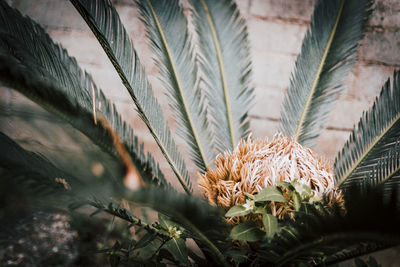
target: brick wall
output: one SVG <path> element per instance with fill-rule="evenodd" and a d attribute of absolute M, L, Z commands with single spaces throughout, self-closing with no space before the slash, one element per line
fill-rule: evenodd
<path fill-rule="evenodd" d="M 241 12 L 247 20 L 250 38 L 257 102 L 250 111 L 251 127 L 254 137 L 272 136 L 276 132 L 279 121 L 280 109 L 284 94 L 288 86 L 290 76 L 313 10 L 314 0 L 237 0 Z M 353 126 L 357 122 L 363 111 L 370 106 L 387 78 L 392 74 L 394 69 L 400 69 L 400 0 L 377 0 L 373 14 L 368 26 L 366 35 L 358 52 L 359 58 L 346 82 L 347 89 L 342 93 L 336 106 L 329 117 L 328 128 L 319 138 L 315 151 L 332 160 L 346 140 Z M 10 4 L 25 14 L 29 15 L 43 26 L 55 41 L 61 43 L 78 61 L 81 66 L 93 75 L 95 81 L 116 104 L 126 120 L 130 122 L 148 150 L 152 151 L 161 159 L 161 154 L 144 125 L 135 114 L 134 105 L 106 56 L 88 28 L 70 3 L 64 0 L 7 0 Z M 173 128 L 174 124 L 161 84 L 157 79 L 157 71 L 152 61 L 152 56 L 145 40 L 144 28 L 138 19 L 138 13 L 131 0 L 119 0 L 114 3 L 136 47 L 162 105 L 167 109 L 166 115 Z M 159 161 L 167 174 L 171 174 L 168 166 L 164 159 Z M 178 144 L 184 149 L 182 140 L 178 140 Z"/>

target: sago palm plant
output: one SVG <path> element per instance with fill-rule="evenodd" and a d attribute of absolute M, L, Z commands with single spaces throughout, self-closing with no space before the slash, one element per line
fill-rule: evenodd
<path fill-rule="evenodd" d="M 95 208 L 93 215 L 102 212 L 125 221 L 130 233 L 101 251 L 109 255 L 110 265 L 165 265 L 272 266 L 332 264 L 381 249 L 400 245 L 400 203 L 397 192 L 400 174 L 400 72 L 395 72 L 391 81 L 387 81 L 372 107 L 365 112 L 332 166 L 317 156 L 311 149 L 325 125 L 327 116 L 343 87 L 343 83 L 356 59 L 355 54 L 372 6 L 371 0 L 320 0 L 316 5 L 282 106 L 280 131 L 271 139 L 253 140 L 250 135 L 248 111 L 255 98 L 251 82 L 251 66 L 245 21 L 232 0 L 191 0 L 191 26 L 178 0 L 136 0 L 162 82 L 167 91 L 180 136 L 186 141 L 188 152 L 197 169 L 199 184 L 193 184 L 184 160 L 177 147 L 174 136 L 164 118 L 162 110 L 132 42 L 110 0 L 71 0 L 103 48 L 136 106 L 137 112 L 146 125 L 183 189 L 174 189 L 165 177 L 151 154 L 145 151 L 129 124 L 122 120 L 117 107 L 105 96 L 92 79 L 60 45 L 55 44 L 39 25 L 8 6 L 4 1 L 0 2 L 0 77 L 4 85 L 21 93 L 54 115 L 42 131 L 49 131 L 53 122 L 65 121 L 77 130 L 70 133 L 82 149 L 73 155 L 57 152 L 54 158 L 46 159 L 42 152 L 48 150 L 39 145 L 29 151 L 4 133 L 0 135 L 2 177 L 16 181 L 32 198 L 30 205 L 35 208 L 58 207 L 58 211 L 86 213 L 89 205 Z M 83 174 L 67 164 L 74 158 L 84 159 L 89 157 L 99 164 Z M 204 198 L 192 195 L 192 186 L 204 188 Z M 83 148 L 92 144 L 99 148 L 95 154 L 86 155 Z M 158 213 L 158 218 L 147 216 L 144 207 L 149 208 Z M 21 117 L 25 118 L 31 115 L 28 109 Z"/>

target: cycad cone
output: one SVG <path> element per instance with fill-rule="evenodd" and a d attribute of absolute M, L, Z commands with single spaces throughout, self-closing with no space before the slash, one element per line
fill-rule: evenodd
<path fill-rule="evenodd" d="M 324 194 L 328 195 L 330 206 L 335 202 L 343 205 L 342 195 L 336 189 L 332 172 L 328 163 L 324 160 L 315 156 L 313 152 L 309 149 L 304 147 L 295 141 L 279 135 L 271 141 L 267 139 L 254 141 L 249 138 L 241 141 L 232 153 L 227 153 L 218 156 L 215 162 L 215 170 L 210 170 L 205 174 L 200 176 L 199 184 L 204 190 L 204 194 L 206 198 L 210 203 L 222 207 L 226 210 L 235 205 L 243 204 L 245 197 L 244 193 L 256 194 L 264 188 L 268 186 L 276 186 L 278 181 L 284 181 L 289 182 L 296 180 L 301 184 L 305 184 L 311 188 L 313 196 L 320 197 Z M 283 208 L 283 204 L 273 203 L 272 214 L 281 219 L 290 211 Z M 228 222 L 235 224 L 248 219 L 249 216 L 245 217 L 229 219 Z"/>

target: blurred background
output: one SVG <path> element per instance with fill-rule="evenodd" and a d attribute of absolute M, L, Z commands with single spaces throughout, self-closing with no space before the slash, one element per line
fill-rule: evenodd
<path fill-rule="evenodd" d="M 253 66 L 253 85 L 255 89 L 255 102 L 250 112 L 252 136 L 256 138 L 272 137 L 278 130 L 281 105 L 290 80 L 290 75 L 301 47 L 301 43 L 309 24 L 315 0 L 236 0 L 241 13 L 247 22 Z M 384 83 L 393 73 L 394 69 L 400 69 L 400 0 L 376 0 L 374 11 L 368 25 L 365 36 L 358 51 L 358 59 L 346 81 L 346 88 L 340 96 L 334 110 L 330 114 L 326 129 L 320 137 L 314 151 L 332 162 L 351 132 L 353 125 L 357 123 L 363 111 L 369 108 L 380 91 Z M 136 134 L 145 145 L 145 149 L 155 156 L 168 180 L 176 185 L 176 180 L 168 165 L 144 124 L 137 115 L 130 97 L 102 49 L 85 23 L 68 0 L 5 0 L 12 6 L 41 24 L 53 39 L 67 49 L 70 55 L 75 57 L 82 68 L 91 74 L 97 84 L 115 104 L 125 120 L 130 123 Z M 91 175 L 97 171 L 102 175 L 112 175 L 113 166 L 107 166 L 108 158 L 99 152 L 97 147 L 89 145 L 84 136 L 64 122 L 44 110 L 17 92 L 0 86 L 0 130 L 10 136 L 25 148 L 42 153 L 49 159 L 56 159 L 57 164 L 67 166 L 81 175 Z M 165 112 L 165 117 L 174 130 L 175 123 L 165 95 L 165 91 L 158 79 L 157 67 L 153 64 L 151 51 L 146 42 L 145 29 L 140 22 L 134 3 L 130 0 L 112 0 L 136 48 L 157 96 Z M 50 239 L 40 246 L 60 250 L 65 249 L 69 251 L 61 261 L 65 263 L 69 258 L 76 258 L 77 248 L 72 245 L 77 233 L 70 232 L 66 217 L 60 218 L 55 215 L 41 215 L 35 214 L 31 220 L 48 221 L 48 223 L 30 224 L 32 228 L 21 230 L 21 237 L 17 237 L 16 242 L 36 242 L 38 235 L 45 233 L 60 233 L 56 240 Z M 383 266 L 395 266 L 394 256 L 400 252 L 398 248 L 379 258 L 387 258 L 387 263 Z M 188 158 L 185 143 L 177 137 L 177 142 L 185 158 Z M 192 177 L 196 179 L 195 166 L 186 160 Z M 20 203 L 16 203 L 3 212 L 10 214 Z M 8 197 L 2 195 L 0 204 L 10 204 Z M 32 241 L 25 235 L 26 231 L 32 233 Z M 7 186 L 2 186 L 1 195 L 7 190 Z M 195 193 L 200 194 L 200 189 L 194 185 Z M 191 12 L 184 0 L 187 14 Z M 40 252 L 31 258 L 40 258 Z M 44 230 L 40 228 L 47 225 L 50 229 Z M 5 252 L 0 249 L 0 257 Z M 91 155 L 89 158 L 78 155 Z"/>

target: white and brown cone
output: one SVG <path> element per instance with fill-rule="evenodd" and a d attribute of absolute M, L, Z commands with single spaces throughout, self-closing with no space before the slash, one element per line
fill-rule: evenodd
<path fill-rule="evenodd" d="M 245 201 L 244 193 L 256 194 L 268 185 L 276 186 L 278 181 L 283 181 L 290 182 L 295 180 L 310 187 L 314 196 L 321 196 L 324 194 L 330 195 L 330 203 L 336 202 L 343 205 L 342 194 L 336 189 L 332 172 L 328 163 L 324 160 L 315 156 L 311 150 L 288 138 L 278 135 L 270 141 L 267 138 L 263 140 L 241 140 L 233 152 L 218 156 L 215 163 L 215 170 L 210 170 L 203 175 L 200 175 L 199 184 L 204 190 L 204 195 L 209 202 L 215 205 L 220 206 L 226 210 L 235 205 L 241 204 Z M 272 213 L 279 218 L 283 218 L 285 210 L 275 206 Z M 242 220 L 229 220 L 230 223 L 235 224 Z"/>

